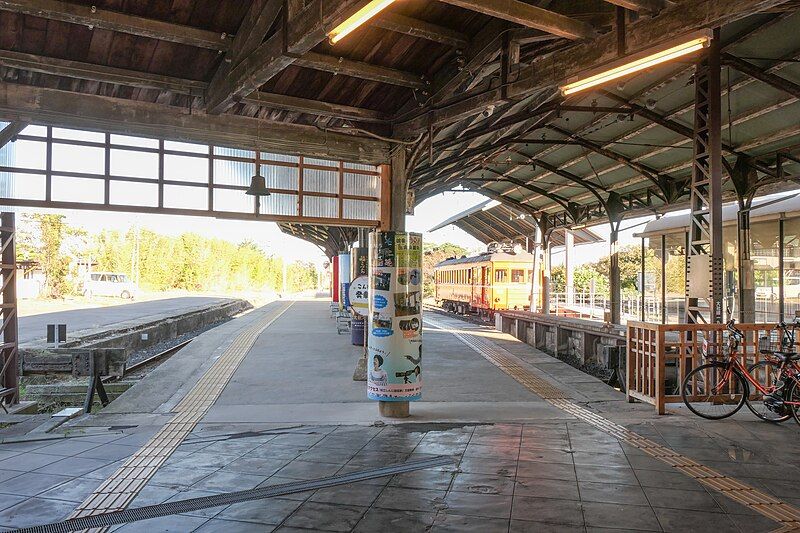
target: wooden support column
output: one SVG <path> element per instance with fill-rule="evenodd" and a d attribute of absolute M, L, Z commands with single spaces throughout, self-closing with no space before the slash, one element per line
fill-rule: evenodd
<path fill-rule="evenodd" d="M 391 212 L 390 229 L 393 231 L 405 231 L 406 202 L 407 186 L 408 181 L 406 163 L 406 152 L 404 148 L 400 147 L 394 150 L 391 155 Z"/>
<path fill-rule="evenodd" d="M 401 232 L 405 231 L 406 197 L 407 185 L 406 152 L 403 147 L 396 147 L 391 154 L 391 197 L 390 202 L 391 208 L 390 231 Z M 405 418 L 409 416 L 410 406 L 408 401 L 397 401 L 393 402 L 379 401 L 379 415 L 390 418 Z"/>

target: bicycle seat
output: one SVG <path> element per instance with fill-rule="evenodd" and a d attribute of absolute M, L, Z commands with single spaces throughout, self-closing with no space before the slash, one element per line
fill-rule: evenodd
<path fill-rule="evenodd" d="M 787 362 L 791 361 L 800 360 L 800 353 L 796 352 L 784 352 L 776 351 L 776 352 L 771 353 L 782 362 Z"/>

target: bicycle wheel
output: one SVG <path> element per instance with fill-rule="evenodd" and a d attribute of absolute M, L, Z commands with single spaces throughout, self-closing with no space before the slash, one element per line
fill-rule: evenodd
<path fill-rule="evenodd" d="M 792 416 L 790 411 L 787 406 L 774 407 L 764 401 L 764 396 L 759 390 L 754 387 L 749 387 L 749 393 L 746 398 L 746 404 L 750 411 L 759 418 L 766 421 L 776 423 L 782 422 L 788 420 Z M 754 380 L 767 390 L 770 391 L 774 388 L 775 382 L 780 372 L 780 364 L 769 360 L 765 360 L 748 367 L 748 372 Z"/>
<path fill-rule="evenodd" d="M 712 362 L 698 367 L 691 371 L 684 380 L 681 390 L 681 396 L 686 406 L 695 414 L 703 418 L 717 420 L 731 416 L 737 412 L 745 402 L 748 391 L 747 382 L 737 373 L 729 370 L 729 365 L 719 362 Z"/>
<path fill-rule="evenodd" d="M 800 402 L 800 382 L 792 380 L 788 385 L 790 388 L 787 393 L 785 397 L 786 400 L 792 402 Z M 787 407 L 792 413 L 794 417 L 796 422 L 800 425 L 800 406 L 796 405 L 791 405 Z"/>

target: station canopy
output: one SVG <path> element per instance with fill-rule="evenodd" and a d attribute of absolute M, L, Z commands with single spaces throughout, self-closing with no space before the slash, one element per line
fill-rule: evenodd
<path fill-rule="evenodd" d="M 485 244 L 509 242 L 524 244 L 536 231 L 536 225 L 532 217 L 494 200 L 487 200 L 459 213 L 430 229 L 431 233 L 452 224 Z M 603 242 L 602 238 L 592 231 L 584 227 L 573 231 L 575 245 Z M 564 232 L 552 232 L 550 240 L 551 246 L 564 246 Z"/>
<path fill-rule="evenodd" d="M 704 52 L 694 53 L 577 94 L 562 96 L 559 85 L 630 54 L 642 53 L 706 29 L 719 28 L 722 68 L 722 140 L 726 169 L 725 194 L 733 196 L 732 170 L 745 169 L 759 194 L 793 188 L 800 171 L 800 31 L 800 2 L 781 0 L 516 0 L 493 2 L 474 0 L 398 1 L 334 45 L 327 34 L 369 0 L 217 0 L 140 2 L 21 0 L 0 3 L 0 120 L 7 124 L 0 134 L 0 145 L 10 143 L 28 123 L 149 137 L 368 165 L 389 164 L 402 147 L 415 203 L 452 188 L 471 189 L 527 215 L 548 218 L 552 227 L 582 225 L 605 220 L 610 208 L 635 217 L 686 207 L 692 169 L 695 95 L 694 71 Z M 345 201 L 378 201 L 378 195 L 361 195 L 324 181 L 342 179 L 333 172 L 315 187 L 317 214 L 311 222 L 283 217 L 278 222 L 341 226 L 378 226 L 378 217 L 343 216 Z M 287 196 L 305 197 L 299 190 L 288 189 Z M 36 169 L 50 176 L 60 169 Z"/>

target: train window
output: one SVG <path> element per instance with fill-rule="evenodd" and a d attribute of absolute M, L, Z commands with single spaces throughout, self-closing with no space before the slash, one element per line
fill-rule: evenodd
<path fill-rule="evenodd" d="M 524 269 L 511 269 L 511 283 L 525 283 L 525 273 Z"/>
<path fill-rule="evenodd" d="M 505 269 L 495 269 L 495 282 L 501 283 L 503 282 L 507 282 L 508 276 L 508 271 Z"/>

